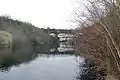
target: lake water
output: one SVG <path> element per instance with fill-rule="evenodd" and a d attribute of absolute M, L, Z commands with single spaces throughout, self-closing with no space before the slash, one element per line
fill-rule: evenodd
<path fill-rule="evenodd" d="M 28 63 L 24 63 L 19 65 L 20 66 L 12 66 L 9 71 L 4 72 L 4 71 L 0 73 L 0 80 L 78 80 L 74 77 L 78 76 L 77 74 L 80 69 L 78 67 L 79 64 L 77 62 L 78 59 L 81 64 L 84 60 L 82 57 L 77 57 L 73 55 L 51 55 L 41 54 L 43 55 L 39 55 L 39 57 Z"/>

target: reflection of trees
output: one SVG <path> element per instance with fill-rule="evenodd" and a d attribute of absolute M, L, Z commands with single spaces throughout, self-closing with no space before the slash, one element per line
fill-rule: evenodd
<path fill-rule="evenodd" d="M 23 42 L 22 43 L 20 39 L 20 41 L 18 40 L 14 41 L 13 46 L 13 53 L 6 53 L 9 52 L 10 51 L 4 50 L 6 51 L 8 52 L 3 52 L 5 53 L 4 54 L 0 53 L 0 71 L 8 71 L 10 70 L 12 66 L 18 66 L 23 63 L 28 63 L 34 59 L 38 56 L 37 54 L 41 53 L 39 54 L 44 53 L 45 55 L 45 52 L 48 56 L 49 58 L 49 54 L 55 54 L 53 55 L 58 54 L 62 54 L 60 55 L 67 54 L 74 54 L 74 51 L 59 52 L 57 48 L 59 47 L 59 42 L 56 41 L 58 41 L 57 39 L 53 40 L 55 42 L 53 43 L 44 43 L 31 45 L 33 46 L 29 49 L 30 46 L 26 44 L 30 44 L 28 43 L 29 39 L 28 41 L 23 40 L 22 41 L 24 41 L 24 45 Z M 50 52 L 51 47 L 53 49 L 54 47 L 55 51 L 54 52 Z M 25 36 L 26 40 L 28 38 L 24 35 L 22 36 Z"/>
<path fill-rule="evenodd" d="M 21 54 L 23 53 L 19 54 L 21 53 L 17 54 L 19 53 L 13 53 L 9 54 L 5 53 L 4 55 L 0 54 L 0 71 L 9 71 L 12 66 L 17 66 L 22 63 L 28 63 L 32 60 L 36 58 L 38 56 L 35 54 L 31 53 Z"/>
<path fill-rule="evenodd" d="M 0 71 L 9 71 L 10 70 L 12 66 L 18 66 L 23 63 L 28 63 L 35 59 L 38 55 L 38 54 L 45 53 L 49 53 L 51 46 L 50 45 L 46 43 L 47 44 L 43 44 L 39 45 L 38 44 L 34 46 L 34 49 L 28 52 L 23 51 L 21 48 L 14 48 L 13 53 L 7 53 L 9 52 L 6 50 L 3 52 L 5 53 L 0 53 Z M 25 48 L 24 50 L 26 50 Z M 5 51 L 6 51 L 7 51 L 6 53 Z"/>
<path fill-rule="evenodd" d="M 32 60 L 36 57 L 35 50 L 33 53 L 34 48 L 40 52 L 38 53 L 42 52 L 41 53 L 45 51 L 49 51 L 49 49 L 47 45 L 51 39 L 51 38 L 48 34 L 44 32 L 40 29 L 30 23 L 26 22 L 18 21 L 20 20 L 15 20 L 8 16 L 0 16 L 0 30 L 3 30 L 10 33 L 11 34 L 13 39 L 12 40 L 12 53 L 8 53 L 11 51 L 6 50 L 2 50 L 1 48 L 0 53 L 0 70 L 4 71 L 5 70 L 9 70 L 11 66 L 20 64 L 24 62 L 28 62 Z M 2 52 L 4 53 L 1 53 Z"/>
<path fill-rule="evenodd" d="M 105 80 L 103 78 L 104 74 L 102 70 L 97 68 L 97 67 L 94 66 L 94 63 L 89 60 L 85 60 L 85 63 L 82 64 L 82 66 L 79 66 L 79 69 L 82 69 L 78 71 L 80 72 L 77 73 L 76 80 Z"/>

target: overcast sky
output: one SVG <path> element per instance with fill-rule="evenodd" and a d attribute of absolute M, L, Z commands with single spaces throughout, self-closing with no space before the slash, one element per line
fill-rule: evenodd
<path fill-rule="evenodd" d="M 32 23 L 32 24 L 37 26 L 41 28 L 47 28 L 45 27 L 56 28 L 74 28 L 74 26 L 72 26 L 72 24 L 68 22 L 71 18 L 71 15 L 73 11 L 74 7 L 75 0 L 0 0 L 0 15 L 5 15 L 5 14 L 9 15 L 13 18 L 18 19 L 22 21 L 26 21 Z"/>

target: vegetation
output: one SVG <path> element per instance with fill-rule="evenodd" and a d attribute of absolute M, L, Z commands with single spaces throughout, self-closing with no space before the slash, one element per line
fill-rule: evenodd
<path fill-rule="evenodd" d="M 10 50 L 8 47 L 4 47 L 4 49 L 0 47 L 0 71 L 7 71 L 14 65 L 18 66 L 19 64 L 24 63 L 30 63 L 28 62 L 36 58 L 37 57 L 37 53 L 36 52 L 42 53 L 44 52 L 48 52 L 50 48 L 50 43 L 52 39 L 52 38 L 49 34 L 44 32 L 39 28 L 38 28 L 31 24 L 26 22 L 24 22 L 17 20 L 11 19 L 10 17 L 6 16 L 0 16 L 0 38 L 1 42 L 0 43 L 3 44 L 1 43 L 8 40 L 10 43 Z M 11 46 L 12 48 L 12 52 L 10 52 Z"/>
<path fill-rule="evenodd" d="M 39 28 L 36 27 L 30 23 L 26 22 L 23 22 L 18 20 L 14 20 L 7 16 L 0 16 L 0 30 L 8 32 L 13 36 L 13 50 L 15 50 L 15 53 L 20 53 L 25 54 L 23 53 L 28 53 L 32 52 L 33 48 L 37 45 L 40 45 L 45 44 L 49 45 L 49 41 L 51 41 L 51 39 L 50 35 L 44 32 Z"/>
<path fill-rule="evenodd" d="M 77 74 L 76 79 L 79 80 L 104 80 L 104 71 L 103 70 L 99 70 L 96 66 L 95 68 L 95 63 L 93 61 L 86 59 L 84 63 L 83 62 L 81 66 L 81 62 L 79 66 L 81 70 L 79 70 L 79 72 Z M 82 70 L 82 74 L 81 72 Z"/>
<path fill-rule="evenodd" d="M 0 29 L 4 30 L 8 30 L 7 31 L 12 33 L 12 31 L 8 28 L 12 28 L 13 30 L 17 30 L 22 32 L 26 35 L 31 39 L 33 40 L 36 39 L 36 40 L 39 39 L 38 41 L 41 40 L 42 41 L 46 41 L 46 43 L 48 39 L 49 41 L 50 36 L 43 32 L 40 28 L 36 27 L 30 23 L 26 22 L 23 22 L 18 20 L 14 20 L 12 19 L 8 16 L 2 16 L 0 17 L 0 21 L 1 25 L 0 23 Z M 40 39 L 41 37 L 43 39 Z"/>
<path fill-rule="evenodd" d="M 119 80 L 120 78 L 120 1 L 118 0 L 87 0 L 86 3 L 87 4 L 82 5 L 86 8 L 85 9 L 83 13 L 80 13 L 80 8 L 79 6 L 75 12 L 76 16 L 76 20 L 74 21 L 79 25 L 77 26 L 81 27 L 76 30 L 76 35 L 75 39 L 76 47 L 77 51 L 82 55 L 90 59 L 95 61 L 98 68 L 98 69 L 102 69 L 106 70 L 103 72 L 106 74 L 105 77 L 106 80 Z M 79 2 L 78 0 L 78 4 L 81 5 Z"/>

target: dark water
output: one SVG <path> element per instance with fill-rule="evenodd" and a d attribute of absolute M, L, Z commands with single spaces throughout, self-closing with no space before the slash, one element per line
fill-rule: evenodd
<path fill-rule="evenodd" d="M 1 72 L 0 75 L 0 80 L 76 80 L 76 78 L 75 78 L 77 75 L 78 70 L 79 70 L 77 66 L 78 66 L 78 62 L 77 64 L 76 61 L 78 58 L 73 55 L 48 55 L 50 56 L 46 55 L 39 55 L 39 57 L 32 61 L 28 64 L 21 64 L 18 66 L 14 66 L 7 72 Z M 79 60 L 82 64 L 83 61 L 83 58 L 80 58 L 79 56 Z"/>
<path fill-rule="evenodd" d="M 41 51 L 39 53 L 37 52 L 23 54 L 18 53 L 6 54 L 4 56 L 1 54 L 2 57 L 0 57 L 0 80 L 79 80 L 75 78 L 80 75 L 77 74 L 80 73 L 82 69 L 79 68 L 80 64 L 81 66 L 84 61 L 84 58 L 80 57 L 74 55 L 73 47 L 64 42 L 65 43 L 59 43 L 61 44 L 57 47 L 53 48 L 47 47 L 49 46 L 42 45 L 39 47 L 36 48 Z"/>

